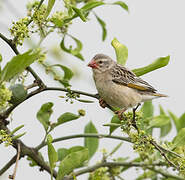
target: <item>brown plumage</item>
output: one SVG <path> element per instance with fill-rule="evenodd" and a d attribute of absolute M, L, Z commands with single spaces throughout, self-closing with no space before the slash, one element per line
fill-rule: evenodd
<path fill-rule="evenodd" d="M 156 98 L 161 97 L 167 97 L 167 96 L 163 94 L 157 93 L 157 90 L 148 83 L 142 79 L 136 76 L 133 72 L 122 66 L 118 64 L 114 61 L 108 56 L 103 54 L 96 54 L 88 65 L 92 68 L 93 72 L 93 76 L 96 86 L 97 89 L 100 96 L 105 102 L 111 106 L 121 108 L 123 112 L 129 108 L 136 106 L 142 102 Z"/>

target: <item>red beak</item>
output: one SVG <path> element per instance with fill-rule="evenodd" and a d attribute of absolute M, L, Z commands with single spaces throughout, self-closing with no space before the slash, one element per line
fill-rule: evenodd
<path fill-rule="evenodd" d="M 88 65 L 89 67 L 94 68 L 98 68 L 98 66 L 94 60 L 91 60 L 89 64 Z"/>

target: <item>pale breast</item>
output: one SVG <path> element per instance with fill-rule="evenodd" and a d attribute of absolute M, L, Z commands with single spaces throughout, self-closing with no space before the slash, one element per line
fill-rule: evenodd
<path fill-rule="evenodd" d="M 111 106 L 115 107 L 124 108 L 128 108 L 136 106 L 137 104 L 141 102 L 141 95 L 137 93 L 134 89 L 121 85 L 114 83 L 110 77 L 109 79 L 107 75 L 105 80 L 104 76 L 94 76 L 96 87 L 101 98 L 103 98 L 106 102 L 108 104 Z"/>

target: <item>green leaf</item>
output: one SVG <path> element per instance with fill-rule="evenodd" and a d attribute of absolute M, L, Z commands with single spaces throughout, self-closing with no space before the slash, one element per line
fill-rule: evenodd
<path fill-rule="evenodd" d="M 17 127 L 10 132 L 9 135 L 10 136 L 14 135 L 17 131 L 24 127 L 24 125 L 21 125 Z"/>
<path fill-rule="evenodd" d="M 70 153 L 68 149 L 64 148 L 60 148 L 60 150 L 59 148 L 57 152 L 58 156 L 58 161 L 61 161 Z"/>
<path fill-rule="evenodd" d="M 76 99 L 77 101 L 85 103 L 94 103 L 94 101 L 82 99 Z"/>
<path fill-rule="evenodd" d="M 81 19 L 82 21 L 86 22 L 87 20 L 84 13 L 82 9 L 79 9 L 74 6 L 72 6 L 72 8 L 75 12 Z"/>
<path fill-rule="evenodd" d="M 69 151 L 70 153 L 80 151 L 84 149 L 86 147 L 80 146 L 74 146 L 70 148 Z"/>
<path fill-rule="evenodd" d="M 172 127 L 171 122 L 170 120 L 169 123 L 164 126 L 163 125 L 160 129 L 160 137 L 163 137 L 167 135 L 170 131 Z M 166 115 L 166 114 L 164 110 L 161 105 L 159 105 L 160 111 L 160 115 Z"/>
<path fill-rule="evenodd" d="M 1 82 L 5 81 L 9 81 L 10 80 L 16 75 L 22 72 L 31 64 L 36 60 L 38 59 L 40 52 L 39 50 L 30 50 L 25 53 L 21 54 L 18 55 L 13 57 L 5 66 L 2 71 L 1 76 Z"/>
<path fill-rule="evenodd" d="M 180 128 L 185 128 L 185 113 L 184 113 L 180 116 L 179 121 L 179 128 L 182 129 Z"/>
<path fill-rule="evenodd" d="M 156 60 L 152 63 L 151 64 L 141 68 L 139 68 L 132 70 L 137 76 L 141 76 L 145 74 L 160 68 L 165 66 L 169 63 L 170 57 L 171 56 L 167 56 L 165 57 L 161 57 Z"/>
<path fill-rule="evenodd" d="M 116 148 L 115 146 L 112 151 L 109 153 L 109 156 L 113 155 L 122 145 L 124 143 L 122 142 L 120 143 L 117 145 L 116 144 Z"/>
<path fill-rule="evenodd" d="M 179 121 L 179 119 L 175 114 L 170 111 L 168 111 L 169 114 L 175 125 L 177 131 L 178 133 L 180 129 L 181 129 Z"/>
<path fill-rule="evenodd" d="M 168 124 L 169 124 L 170 121 L 170 117 L 169 117 L 165 115 L 159 115 L 154 117 L 153 117 L 149 124 L 149 128 L 150 128 L 154 127 L 159 128 Z"/>
<path fill-rule="evenodd" d="M 59 64 L 53 64 L 55 65 L 51 65 L 51 67 L 56 66 L 60 67 L 64 72 L 64 77 L 63 78 L 68 81 L 72 78 L 74 74 L 72 73 L 74 72 L 70 71 L 72 70 L 67 67 L 63 65 Z"/>
<path fill-rule="evenodd" d="M 63 114 L 57 119 L 57 123 L 56 126 L 60 125 L 67 122 L 78 119 L 80 116 L 81 115 L 77 115 L 69 112 L 67 112 Z"/>
<path fill-rule="evenodd" d="M 117 115 L 114 115 L 111 120 L 111 125 L 113 123 L 114 124 L 121 125 L 120 122 L 120 120 Z M 115 127 L 117 126 L 110 126 L 109 131 L 110 136 L 116 129 L 120 127 L 120 126 Z"/>
<path fill-rule="evenodd" d="M 51 135 L 50 134 L 47 136 L 47 140 L 48 154 L 49 162 L 51 173 L 51 179 L 53 179 L 53 169 L 55 168 L 57 160 L 58 160 L 58 155 L 53 145 L 52 144 L 52 140 L 53 140 Z"/>
<path fill-rule="evenodd" d="M 90 1 L 86 3 L 81 9 L 85 11 L 83 12 L 87 12 L 93 9 L 93 8 L 106 4 L 104 2 L 100 1 Z"/>
<path fill-rule="evenodd" d="M 1 63 L 3 58 L 2 57 L 1 53 L 0 55 L 0 63 Z"/>
<path fill-rule="evenodd" d="M 12 140 L 16 140 L 25 135 L 27 133 L 25 132 L 23 133 L 22 133 L 12 137 Z"/>
<path fill-rule="evenodd" d="M 124 10 L 129 11 L 128 9 L 128 5 L 125 3 L 121 1 L 117 1 L 113 3 L 113 5 L 117 5 L 121 6 Z"/>
<path fill-rule="evenodd" d="M 103 42 L 106 38 L 107 34 L 106 25 L 104 21 L 95 14 L 95 16 L 97 20 L 101 26 L 102 30 L 102 40 Z"/>
<path fill-rule="evenodd" d="M 12 93 L 12 94 L 11 98 L 9 102 L 14 105 L 17 104 L 18 104 L 24 101 L 27 97 L 28 93 L 26 87 L 21 84 L 15 84 L 9 87 L 9 88 Z"/>
<path fill-rule="evenodd" d="M 92 158 L 93 154 L 94 155 L 98 148 L 99 143 L 99 139 L 98 138 L 94 138 L 88 137 L 84 139 L 84 146 L 88 148 L 89 154 L 89 159 Z M 98 133 L 97 129 L 96 128 L 92 122 L 91 121 L 85 126 L 84 133 Z"/>
<path fill-rule="evenodd" d="M 59 166 L 59 168 L 56 180 L 59 180 L 63 178 L 64 176 L 69 174 L 70 173 L 76 168 L 83 166 L 83 164 L 87 159 L 88 161 L 88 150 L 89 149 L 85 148 L 79 151 L 73 152 L 67 155 L 61 162 Z"/>
<path fill-rule="evenodd" d="M 117 61 L 118 63 L 124 66 L 126 63 L 128 56 L 128 50 L 126 46 L 122 44 L 115 38 L 114 38 L 111 43 L 111 44 L 114 48 L 116 53 Z"/>
<path fill-rule="evenodd" d="M 74 146 L 70 148 L 69 149 L 63 148 L 58 149 L 57 154 L 58 152 L 58 161 L 62 161 L 67 155 L 73 152 L 75 152 L 83 150 L 85 148 L 82 146 Z"/>
<path fill-rule="evenodd" d="M 185 144 L 185 128 L 182 128 L 178 133 L 176 137 L 174 138 L 172 142 L 173 142 L 174 146 L 173 144 L 173 149 L 180 146 L 184 146 Z"/>
<path fill-rule="evenodd" d="M 153 106 L 152 101 L 148 101 L 144 102 L 144 103 L 141 109 L 143 113 L 143 118 L 148 118 L 153 117 L 153 113 L 154 109 Z"/>
<path fill-rule="evenodd" d="M 45 131 L 47 132 L 48 129 L 50 124 L 49 120 L 52 113 L 53 113 L 52 106 L 53 108 L 53 104 L 52 102 L 48 102 L 48 103 L 43 104 L 40 109 L 37 113 L 37 118 L 44 127 Z"/>
<path fill-rule="evenodd" d="M 48 17 L 54 5 L 55 1 L 56 0 L 49 0 L 48 3 L 48 4 L 45 15 L 45 19 Z"/>
<path fill-rule="evenodd" d="M 64 42 L 65 38 L 65 35 L 62 40 L 60 45 L 61 49 L 68 53 L 69 53 L 75 56 L 76 57 L 77 57 L 82 60 L 84 60 L 84 59 L 80 52 L 82 50 L 82 46 L 83 48 L 81 41 L 76 38 L 72 36 L 69 36 L 75 41 L 76 45 L 76 48 L 72 49 L 72 47 L 67 48 L 67 46 L 66 48 Z"/>

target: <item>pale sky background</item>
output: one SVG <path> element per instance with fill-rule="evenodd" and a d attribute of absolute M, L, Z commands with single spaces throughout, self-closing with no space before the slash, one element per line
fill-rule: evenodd
<path fill-rule="evenodd" d="M 170 62 L 168 66 L 150 73 L 142 77 L 162 93 L 169 95 L 171 97 L 164 99 L 159 99 L 152 102 L 156 107 L 155 112 L 158 113 L 158 105 L 161 104 L 167 112 L 168 108 L 178 116 L 184 113 L 185 86 L 184 82 L 185 72 L 184 68 L 185 66 L 185 25 L 184 21 L 185 15 L 185 0 L 124 0 L 128 5 L 130 10 L 129 14 L 118 6 L 103 6 L 94 10 L 107 24 L 108 36 L 105 42 L 101 42 L 101 28 L 95 20 L 94 16 L 90 16 L 91 20 L 86 23 L 80 21 L 80 19 L 76 19 L 70 30 L 71 35 L 72 34 L 83 42 L 84 47 L 82 52 L 86 60 L 83 62 L 67 54 L 64 57 L 72 67 L 76 66 L 82 69 L 80 82 L 73 79 L 72 84 L 72 88 L 89 92 L 97 93 L 92 78 L 92 72 L 86 65 L 96 53 L 104 53 L 115 59 L 115 54 L 110 42 L 115 36 L 119 41 L 127 46 L 129 51 L 127 66 L 131 69 L 143 66 L 149 64 L 159 57 L 170 55 Z M 96 100 L 94 104 L 84 104 L 76 102 L 72 105 L 66 103 L 57 96 L 66 94 L 57 92 L 45 92 L 34 97 L 19 106 L 14 112 L 12 117 L 13 119 L 8 128 L 13 129 L 23 123 L 25 126 L 21 132 L 28 132 L 25 136 L 21 138 L 28 146 L 37 146 L 43 137 L 44 131 L 41 125 L 36 119 L 36 113 L 42 104 L 51 101 L 55 103 L 52 118 L 54 122 L 63 113 L 67 111 L 77 113 L 78 109 L 85 109 L 87 115 L 79 120 L 64 125 L 57 128 L 52 134 L 53 137 L 57 137 L 66 136 L 72 134 L 82 133 L 85 125 L 91 120 L 95 123 L 99 133 L 108 133 L 108 128 L 101 125 L 110 122 L 111 116 L 110 111 L 101 108 Z M 1 7 L 0 14 L 0 32 L 9 36 L 8 28 L 11 26 L 11 22 L 16 20 L 20 17 L 25 16 L 25 3 L 29 1 L 17 0 L 4 0 L 5 4 Z M 51 179 L 47 172 L 39 172 L 38 167 L 30 168 L 24 157 L 19 163 L 16 179 L 22 180 L 26 178 L 29 179 L 38 179 L 42 180 Z M 104 139 L 100 141 L 99 151 L 89 164 L 92 164 L 101 159 L 101 155 L 100 150 L 104 147 L 109 151 L 120 142 L 119 141 Z M 1 155 L 0 168 L 15 154 L 15 150 L 10 147 L 6 148 L 1 145 L 0 152 Z M 3 64 L 14 55 L 11 49 L 0 39 L 0 52 L 3 56 Z M 70 147 L 76 145 L 83 145 L 83 139 L 75 139 L 55 144 L 55 148 L 66 147 Z M 129 155 L 132 151 L 131 145 L 124 143 L 121 148 L 115 155 L 116 157 Z M 43 47 L 47 47 L 60 42 L 63 37 L 54 39 L 52 35 L 44 41 Z M 124 179 L 134 180 L 137 174 L 133 169 L 127 174 L 123 174 Z M 13 165 L 1 179 L 8 179 L 8 175 L 13 173 Z M 36 64 L 31 66 L 38 71 L 43 78 L 46 77 Z M 173 130 L 167 139 L 171 140 L 175 135 L 175 130 Z M 55 86 L 53 82 L 45 78 L 44 81 L 49 85 Z M 121 130 L 117 129 L 114 135 L 122 135 Z M 16 8 L 16 12 L 11 9 L 8 4 L 12 4 L 12 6 Z M 87 178 L 86 176 L 78 178 L 82 180 Z M 27 51 L 21 47 L 20 52 Z M 63 2 L 59 0 L 58 4 Z M 45 155 L 46 151 L 42 151 Z M 90 99 L 88 97 L 83 98 Z M 156 138 L 158 137 L 156 132 Z"/>

